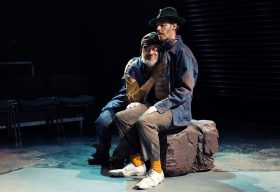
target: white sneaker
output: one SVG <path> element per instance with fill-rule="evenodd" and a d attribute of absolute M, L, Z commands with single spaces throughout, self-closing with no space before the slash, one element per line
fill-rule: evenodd
<path fill-rule="evenodd" d="M 140 176 L 145 175 L 146 171 L 146 167 L 144 163 L 143 165 L 137 167 L 135 166 L 131 163 L 130 163 L 123 168 L 121 169 L 110 170 L 109 173 L 110 177 L 111 176 L 121 177 L 126 176 L 124 177 L 129 176 Z"/>
<path fill-rule="evenodd" d="M 138 187 L 138 189 L 148 189 L 152 187 L 154 187 L 163 182 L 164 180 L 164 174 L 163 172 L 159 173 L 153 169 L 150 169 L 146 174 L 144 179 L 143 179 L 135 185 L 137 186 L 135 187 Z"/>

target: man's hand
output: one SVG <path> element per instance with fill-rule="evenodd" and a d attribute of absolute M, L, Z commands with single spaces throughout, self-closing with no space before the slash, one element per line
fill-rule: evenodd
<path fill-rule="evenodd" d="M 141 104 L 142 103 L 137 102 L 133 102 L 129 104 L 126 108 L 127 109 L 134 107 L 135 107 Z"/>
<path fill-rule="evenodd" d="M 164 64 L 165 63 L 161 62 L 157 65 L 156 65 L 153 71 L 152 76 L 155 78 L 153 79 L 158 79 L 161 75 L 163 72 L 164 68 Z"/>
<path fill-rule="evenodd" d="M 156 107 L 152 106 L 150 107 L 149 108 L 143 115 L 152 113 L 153 112 L 157 111 Z"/>

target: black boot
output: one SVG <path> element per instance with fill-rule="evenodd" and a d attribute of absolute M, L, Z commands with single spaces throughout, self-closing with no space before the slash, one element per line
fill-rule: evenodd
<path fill-rule="evenodd" d="M 104 150 L 104 149 L 101 145 L 97 144 L 92 144 L 92 146 L 96 148 L 96 152 L 93 154 L 92 155 L 88 160 L 88 164 L 91 165 L 108 165 L 108 161 L 110 156 L 109 154 L 109 150 Z"/>
<path fill-rule="evenodd" d="M 126 164 L 125 159 L 118 157 L 114 157 L 114 156 L 110 158 L 108 163 L 109 165 L 109 170 L 118 169 L 119 169 L 123 168 L 125 164 Z"/>

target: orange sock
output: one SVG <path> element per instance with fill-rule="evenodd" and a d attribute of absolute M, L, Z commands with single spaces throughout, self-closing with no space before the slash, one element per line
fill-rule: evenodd
<path fill-rule="evenodd" d="M 163 170 L 162 169 L 160 160 L 154 160 L 152 161 L 151 162 L 151 169 L 153 169 L 159 173 L 161 173 Z"/>
<path fill-rule="evenodd" d="M 140 154 L 136 154 L 132 156 L 131 156 L 130 160 L 133 165 L 137 167 L 143 165 L 144 163 L 141 159 L 141 158 Z"/>

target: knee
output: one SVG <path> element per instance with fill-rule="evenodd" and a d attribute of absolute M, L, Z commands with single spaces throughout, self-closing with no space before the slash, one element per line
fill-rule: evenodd
<path fill-rule="evenodd" d="M 101 113 L 99 117 L 96 119 L 95 124 L 96 128 L 98 128 L 109 127 L 111 124 L 113 120 L 112 116 L 106 115 L 105 113 Z"/>
<path fill-rule="evenodd" d="M 99 127 L 104 124 L 104 119 L 101 114 L 96 120 L 95 123 L 96 127 Z"/>
<path fill-rule="evenodd" d="M 100 117 L 95 121 L 95 125 L 96 129 L 101 130 L 105 128 L 103 127 L 107 127 L 109 124 L 110 123 L 106 122 L 105 118 L 100 118 Z"/>
<path fill-rule="evenodd" d="M 151 128 L 151 122 L 146 118 L 142 116 L 142 117 L 139 118 L 136 123 L 137 130 L 141 132 L 141 131 L 148 130 Z"/>
<path fill-rule="evenodd" d="M 122 122 L 122 118 L 123 120 L 125 116 L 126 116 L 124 112 L 125 111 L 119 111 L 121 112 L 117 112 L 115 115 L 115 122 L 118 122 L 116 123 L 121 122 Z"/>

